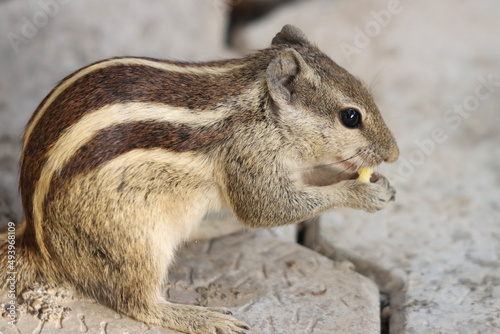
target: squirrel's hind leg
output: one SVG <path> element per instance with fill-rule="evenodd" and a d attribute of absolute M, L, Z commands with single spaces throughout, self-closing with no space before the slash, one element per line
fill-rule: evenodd
<path fill-rule="evenodd" d="M 161 298 L 157 298 L 155 302 L 152 302 L 147 305 L 143 304 L 143 308 L 131 307 L 133 304 L 135 307 L 134 299 L 137 297 L 139 302 L 144 301 L 144 294 L 138 296 L 128 296 L 128 302 L 120 311 L 138 320 L 149 324 L 168 328 L 191 334 L 244 334 L 249 328 L 246 324 L 236 319 L 222 309 L 222 312 L 216 309 L 212 309 L 199 306 L 178 304 L 169 303 Z"/>
<path fill-rule="evenodd" d="M 144 224 L 144 229 L 121 228 L 113 234 L 120 234 L 119 240 L 113 240 L 104 228 L 99 234 L 91 235 L 87 234 L 80 237 L 79 249 L 70 249 L 65 244 L 66 255 L 73 250 L 74 254 L 70 255 L 73 261 L 61 259 L 65 279 L 82 292 L 113 308 L 121 313 L 153 326 L 159 326 L 192 334 L 212 333 L 217 334 L 231 334 L 244 333 L 248 327 L 243 323 L 232 317 L 226 309 L 211 309 L 198 306 L 169 303 L 161 295 L 161 288 L 177 247 L 181 240 L 169 239 L 167 233 L 154 232 L 151 225 L 146 228 L 147 221 L 135 222 Z M 51 249 L 57 248 L 58 245 L 53 243 Z M 74 261 L 78 254 L 79 261 Z"/>
<path fill-rule="evenodd" d="M 181 197 L 175 195 L 176 202 L 164 192 L 143 193 L 151 188 L 146 179 L 142 184 L 127 179 L 126 185 L 122 185 L 122 180 L 114 178 L 112 173 L 99 178 L 100 182 L 97 186 L 91 175 L 67 185 L 47 202 L 47 239 L 47 245 L 61 279 L 70 283 L 79 290 L 122 313 L 145 323 L 193 334 L 210 333 L 234 334 L 245 333 L 246 325 L 222 311 L 195 306 L 175 304 L 165 301 L 160 292 L 169 266 L 173 261 L 175 251 L 196 227 L 205 213 L 204 194 L 200 194 L 197 209 L 183 210 L 186 206 L 179 202 Z M 167 184 L 154 189 L 170 189 Z"/>
<path fill-rule="evenodd" d="M 135 247 L 133 256 L 128 255 L 121 269 L 123 277 L 114 282 L 113 300 L 115 309 L 124 314 L 150 325 L 164 327 L 192 334 L 243 334 L 248 327 L 243 323 L 232 317 L 226 309 L 213 309 L 191 305 L 176 304 L 168 302 L 164 299 L 160 292 L 166 273 L 166 268 L 170 264 L 174 248 L 166 249 L 164 245 L 160 248 L 158 243 L 163 238 L 149 234 L 149 241 L 147 236 L 143 241 L 144 247 Z M 166 262 L 160 258 L 167 258 Z"/>

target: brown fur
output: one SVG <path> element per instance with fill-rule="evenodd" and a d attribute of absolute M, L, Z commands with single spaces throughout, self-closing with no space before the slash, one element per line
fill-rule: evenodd
<path fill-rule="evenodd" d="M 102 131 L 79 149 L 69 162 L 63 168 L 57 178 L 62 179 L 69 179 L 77 174 L 84 173 L 96 168 L 118 156 L 135 149 L 147 149 L 160 147 L 175 152 L 210 150 L 211 146 L 219 144 L 230 133 L 233 123 L 229 117 L 216 126 L 195 128 L 183 125 L 155 122 L 132 122 L 109 127 Z M 54 189 L 50 193 L 58 190 Z"/>
<path fill-rule="evenodd" d="M 147 66 L 135 65 L 118 65 L 106 67 L 90 73 L 79 80 L 57 97 L 34 128 L 32 135 L 36 140 L 27 141 L 23 156 L 23 167 L 21 171 L 20 185 L 23 197 L 23 204 L 27 212 L 27 218 L 30 219 L 30 204 L 36 184 L 33 180 L 38 180 L 44 161 L 45 156 L 62 132 L 85 115 L 106 105 L 134 101 L 162 103 L 173 106 L 199 110 L 209 109 L 241 90 L 247 81 L 252 79 L 247 70 L 240 73 L 231 73 L 222 78 L 208 75 L 203 76 L 172 72 L 168 72 Z M 181 87 L 188 87 L 197 94 L 186 94 Z M 228 81 L 234 82 L 231 86 L 221 86 Z"/>
<path fill-rule="evenodd" d="M 190 236 L 206 213 L 230 207 L 241 222 L 250 227 L 266 227 L 286 225 L 310 218 L 334 207 L 345 206 L 373 212 L 383 208 L 394 199 L 394 190 L 381 174 L 373 184 L 355 180 L 355 170 L 336 174 L 331 167 L 372 166 L 396 160 L 398 149 L 371 96 L 362 84 L 311 44 L 299 29 L 287 25 L 274 39 L 271 47 L 244 58 L 199 64 L 169 62 L 143 58 L 117 58 L 90 65 L 65 78 L 42 103 L 29 122 L 24 138 L 20 185 L 25 213 L 25 231 L 19 237 L 17 248 L 22 275 L 17 276 L 20 288 L 37 278 L 56 283 L 64 282 L 114 308 L 141 321 L 190 333 L 242 333 L 247 326 L 223 312 L 193 306 L 169 304 L 158 294 L 177 247 Z M 355 129 L 344 127 L 338 113 L 345 108 L 357 108 L 362 115 L 362 125 Z M 0 263 L 6 264 L 5 243 L 0 248 Z M 312 181 L 319 170 L 328 180 Z"/>

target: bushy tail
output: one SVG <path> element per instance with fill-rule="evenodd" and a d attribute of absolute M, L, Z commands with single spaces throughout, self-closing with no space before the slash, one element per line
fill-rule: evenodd
<path fill-rule="evenodd" d="M 27 287 L 33 284 L 36 280 L 40 278 L 37 263 L 41 260 L 37 251 L 25 244 L 23 239 L 26 223 L 25 219 L 22 224 L 16 226 L 14 223 L 10 222 L 7 228 L 1 232 L 0 237 L 0 290 L 7 290 L 9 295 L 11 294 L 18 295 Z"/>

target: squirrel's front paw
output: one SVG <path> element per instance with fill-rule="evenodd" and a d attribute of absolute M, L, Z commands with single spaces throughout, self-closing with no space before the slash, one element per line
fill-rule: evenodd
<path fill-rule="evenodd" d="M 377 181 L 372 183 L 368 182 L 362 182 L 357 180 L 353 181 L 347 181 L 351 183 L 352 197 L 352 203 L 347 206 L 373 213 L 386 207 L 391 202 L 395 200 L 396 191 L 394 187 L 391 186 L 387 178 L 379 174 L 376 174 Z"/>

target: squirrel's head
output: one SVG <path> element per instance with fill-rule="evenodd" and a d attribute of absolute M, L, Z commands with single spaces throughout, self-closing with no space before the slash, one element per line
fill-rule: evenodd
<path fill-rule="evenodd" d="M 391 163 L 397 159 L 399 152 L 395 139 L 385 123 L 370 93 L 360 81 L 335 63 L 310 42 L 298 28 L 287 24 L 273 39 L 271 49 L 275 51 L 274 58 L 267 67 L 266 78 L 269 93 L 275 110 L 274 114 L 280 127 L 293 139 L 306 160 L 312 159 L 319 164 L 323 164 L 346 160 L 346 164 L 352 168 L 362 166 L 373 167 L 385 162 Z"/>

